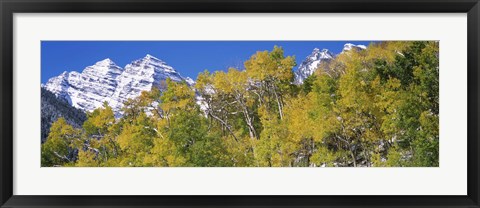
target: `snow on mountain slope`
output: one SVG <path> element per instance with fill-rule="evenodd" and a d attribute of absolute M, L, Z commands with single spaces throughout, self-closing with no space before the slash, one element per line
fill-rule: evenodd
<path fill-rule="evenodd" d="M 298 68 L 294 73 L 294 84 L 303 84 L 304 80 L 315 72 L 320 64 L 320 63 L 329 61 L 334 59 L 336 56 L 327 49 L 320 50 L 316 47 L 311 54 L 300 64 Z M 365 45 L 357 45 L 350 43 L 346 43 L 341 53 L 341 54 L 353 50 L 357 51 L 364 50 L 367 48 Z"/>
<path fill-rule="evenodd" d="M 105 98 L 111 97 L 117 86 L 116 78 L 122 73 L 123 69 L 115 64 L 111 59 L 106 59 L 96 63 L 96 64 L 85 68 L 81 74 L 75 71 L 69 72 L 64 72 L 60 75 L 49 80 L 44 86 L 44 88 L 54 93 L 58 97 L 60 97 L 68 101 L 74 107 L 85 110 L 92 110 L 101 105 L 105 101 Z"/>
<path fill-rule="evenodd" d="M 175 69 L 156 57 L 147 54 L 144 58 L 134 61 L 123 68 L 119 67 L 111 59 L 106 59 L 98 62 L 94 65 L 87 67 L 80 73 L 74 71 L 70 72 L 65 72 L 58 76 L 50 79 L 43 87 L 52 92 L 58 97 L 64 98 L 74 107 L 87 111 L 92 111 L 100 106 L 106 101 L 114 110 L 116 116 L 120 116 L 120 110 L 127 99 L 139 96 L 142 91 L 149 91 L 154 86 L 162 88 L 162 83 L 168 78 L 177 82 L 186 81 L 190 86 L 195 82 L 191 79 L 182 77 Z"/>
<path fill-rule="evenodd" d="M 352 50 L 352 49 L 355 50 L 359 51 L 360 50 L 365 50 L 367 47 L 364 45 L 355 45 L 351 43 L 346 43 L 344 46 L 344 47 L 341 53 L 345 53 L 344 52 Z"/>
<path fill-rule="evenodd" d="M 335 56 L 327 49 L 319 50 L 321 49 L 315 48 L 312 53 L 308 56 L 306 58 L 299 66 L 297 70 L 294 75 L 295 77 L 294 83 L 297 84 L 302 84 L 306 78 L 312 75 L 316 70 L 321 62 L 332 60 Z"/>
<path fill-rule="evenodd" d="M 142 91 L 150 91 L 153 86 L 160 88 L 163 88 L 162 84 L 168 77 L 173 81 L 180 82 L 186 79 L 183 77 L 171 67 L 161 60 L 148 54 L 143 58 L 135 61 L 125 66 L 125 70 L 117 79 L 118 85 L 113 94 L 114 99 L 109 104 L 115 108 L 121 108 L 126 100 L 139 96 Z"/>

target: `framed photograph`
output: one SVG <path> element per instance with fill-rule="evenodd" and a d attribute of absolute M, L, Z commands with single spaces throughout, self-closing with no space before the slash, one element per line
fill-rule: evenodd
<path fill-rule="evenodd" d="M 59 0 L 19 1 L 0 0 L 1 22 L 1 60 L 0 203 L 1 207 L 347 207 L 438 207 L 479 207 L 479 75 L 479 0 L 385 1 L 262 0 L 258 1 L 183 0 L 179 1 L 157 0 L 138 1 L 124 0 L 63 1 Z"/>

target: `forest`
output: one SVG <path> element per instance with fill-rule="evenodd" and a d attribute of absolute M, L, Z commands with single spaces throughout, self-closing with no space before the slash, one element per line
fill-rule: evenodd
<path fill-rule="evenodd" d="M 47 139 L 41 146 L 41 167 L 298 167 L 439 167 L 439 41 L 388 41 L 372 43 L 364 50 L 354 50 L 339 54 L 335 59 L 320 64 L 314 75 L 308 77 L 302 85 L 293 85 L 293 69 L 296 65 L 294 56 L 285 56 L 283 48 L 277 45 L 271 51 L 258 51 L 245 61 L 243 69 L 232 68 L 211 72 L 206 70 L 198 75 L 195 85 L 168 80 L 160 86 L 152 87 L 152 91 L 145 91 L 138 97 L 125 102 L 121 117 L 117 118 L 106 102 L 102 107 L 87 113 L 87 119 L 79 129 L 70 125 L 61 117 L 51 125 Z"/>

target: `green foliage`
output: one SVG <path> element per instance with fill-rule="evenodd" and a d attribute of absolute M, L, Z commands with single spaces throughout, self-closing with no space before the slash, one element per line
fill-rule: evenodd
<path fill-rule="evenodd" d="M 245 62 L 245 70 L 231 68 L 227 71 L 205 72 L 199 74 L 195 86 L 189 86 L 184 82 L 165 81 L 162 89 L 155 88 L 123 103 L 122 118 L 115 118 L 113 111 L 106 103 L 100 108 L 88 114 L 82 128 L 76 129 L 66 123 L 63 118 L 52 124 L 47 140 L 42 146 L 42 166 L 73 166 L 116 167 L 120 166 L 175 167 L 330 167 L 334 166 L 417 167 L 439 166 L 439 97 L 438 42 L 421 41 L 417 42 L 384 42 L 372 44 L 365 50 L 344 52 L 330 62 L 321 64 L 315 74 L 307 78 L 301 86 L 292 85 L 293 74 L 292 69 L 295 65 L 294 57 L 286 57 L 281 47 L 274 47 L 272 51 L 261 51 L 256 53 Z M 202 96 L 201 106 L 196 104 L 196 95 Z"/>
<path fill-rule="evenodd" d="M 73 150 L 77 147 L 78 143 L 76 141 L 79 137 L 79 132 L 71 126 L 67 124 L 65 118 L 60 118 L 55 122 L 53 123 L 48 137 L 46 142 L 42 145 L 41 154 L 41 162 L 42 166 L 62 166 L 68 163 L 74 162 L 75 156 Z"/>
<path fill-rule="evenodd" d="M 310 76 L 305 79 L 303 84 L 302 85 L 302 89 L 303 93 L 307 94 L 312 91 L 313 86 L 314 82 L 317 78 L 318 77 L 314 74 Z"/>

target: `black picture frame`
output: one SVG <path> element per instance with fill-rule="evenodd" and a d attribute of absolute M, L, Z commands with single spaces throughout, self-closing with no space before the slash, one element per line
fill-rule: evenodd
<path fill-rule="evenodd" d="M 479 119 L 480 70 L 479 65 L 480 56 L 479 51 L 479 21 L 480 5 L 478 0 L 337 0 L 228 0 L 86 0 L 82 1 L 76 0 L 0 0 L 1 22 L 0 37 L 1 41 L 0 62 L 0 116 L 1 120 L 0 137 L 0 200 L 1 207 L 185 207 L 375 207 L 480 207 L 479 182 L 479 140 L 480 136 Z M 468 194 L 464 196 L 354 196 L 35 196 L 13 195 L 13 124 L 14 118 L 12 113 L 15 106 L 13 99 L 13 20 L 13 13 L 191 13 L 197 13 L 201 12 L 224 13 L 256 13 L 260 12 L 271 13 L 392 13 L 467 13 L 468 35 L 468 174 Z"/>

